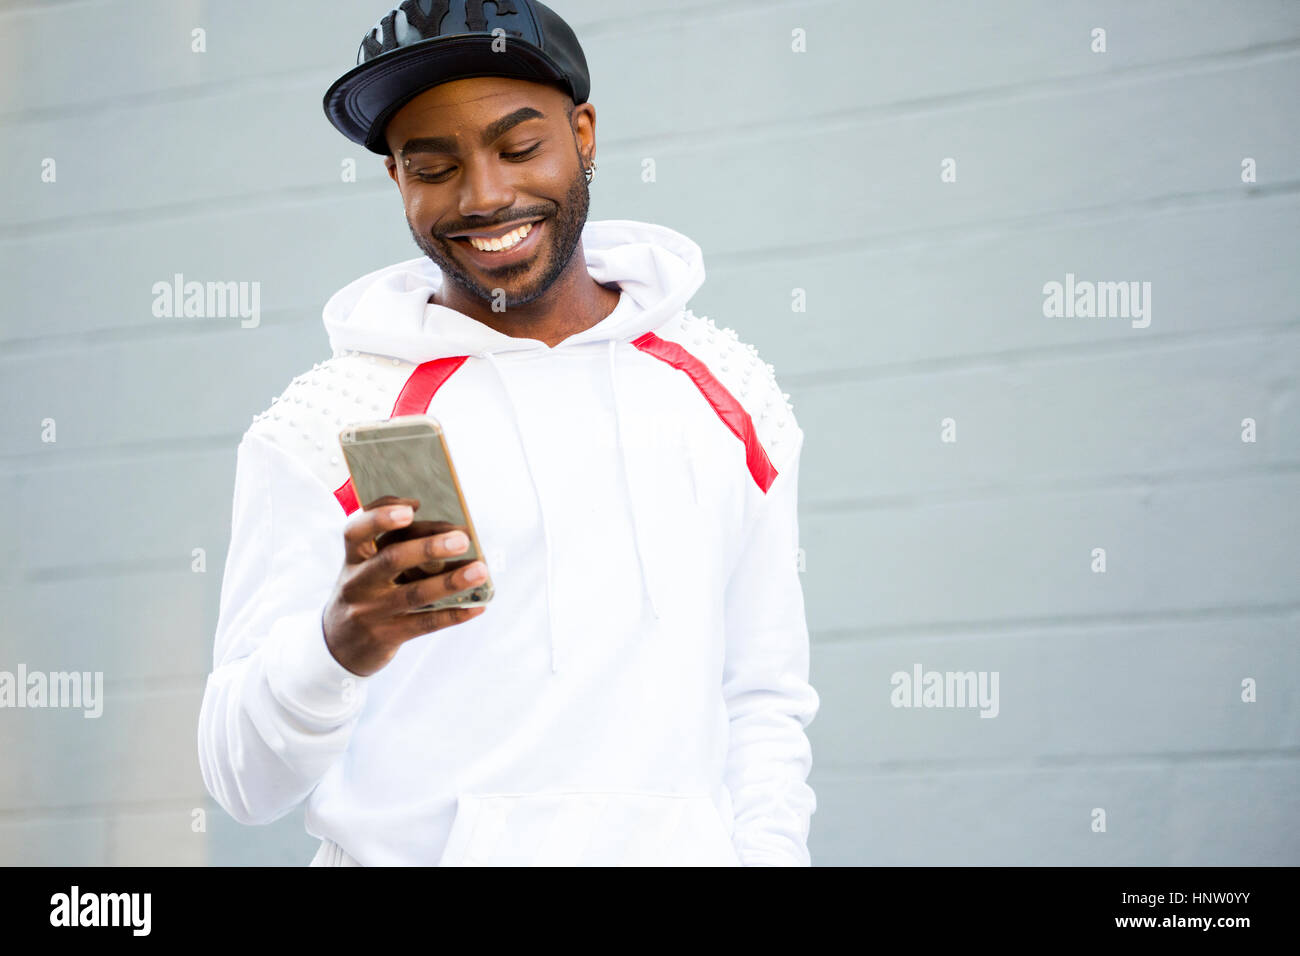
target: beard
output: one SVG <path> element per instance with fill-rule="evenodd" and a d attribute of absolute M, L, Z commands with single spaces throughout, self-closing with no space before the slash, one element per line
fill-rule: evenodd
<path fill-rule="evenodd" d="M 484 302 L 496 301 L 495 289 L 505 291 L 505 309 L 522 306 L 542 297 L 565 270 L 579 244 L 588 213 L 590 197 L 588 184 L 579 162 L 576 178 L 571 182 L 564 201 L 557 210 L 539 208 L 522 210 L 507 217 L 505 221 L 538 217 L 546 217 L 546 228 L 542 246 L 531 259 L 484 271 L 496 281 L 492 285 L 485 284 L 464 268 L 459 260 L 447 250 L 454 241 L 422 235 L 407 218 L 408 226 L 415 244 L 441 271 L 446 281 L 454 284 L 467 294 Z M 515 283 L 529 272 L 538 273 L 533 280 L 522 285 Z"/>

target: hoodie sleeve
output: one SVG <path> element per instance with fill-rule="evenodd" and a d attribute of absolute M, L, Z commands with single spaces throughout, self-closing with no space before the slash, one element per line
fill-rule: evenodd
<path fill-rule="evenodd" d="M 819 709 L 819 696 L 809 683 L 809 642 L 798 564 L 797 486 L 803 434 L 796 426 L 793 447 L 763 499 L 726 590 L 727 643 L 722 685 L 731 725 L 726 771 L 735 820 L 733 841 L 743 865 L 810 865 L 807 837 L 816 799 L 806 780 L 811 768 L 811 747 L 804 730 Z"/>
<path fill-rule="evenodd" d="M 231 538 L 223 579 L 212 672 L 207 681 L 199 718 L 198 751 L 205 786 L 216 801 L 241 824 L 265 824 L 280 818 L 306 798 L 330 766 L 343 754 L 365 699 L 367 679 L 350 673 L 333 657 L 324 640 L 322 614 L 344 560 L 342 530 L 347 518 L 329 490 L 304 466 L 266 437 L 250 431 L 238 445 Z"/>

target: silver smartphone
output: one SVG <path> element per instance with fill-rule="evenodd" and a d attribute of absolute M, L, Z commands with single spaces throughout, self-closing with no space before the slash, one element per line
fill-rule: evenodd
<path fill-rule="evenodd" d="M 404 572 L 397 580 L 400 584 L 451 571 L 484 557 L 452 460 L 442 427 L 428 414 L 400 416 L 386 420 L 352 425 L 340 432 L 339 439 L 358 501 L 366 511 L 388 496 L 417 499 L 419 503 L 409 526 L 386 532 L 375 541 L 381 549 L 402 540 L 460 529 L 470 538 L 467 551 L 451 559 L 431 561 Z M 490 570 L 487 578 L 478 585 L 414 610 L 409 613 L 486 604 L 492 599 L 494 592 Z"/>

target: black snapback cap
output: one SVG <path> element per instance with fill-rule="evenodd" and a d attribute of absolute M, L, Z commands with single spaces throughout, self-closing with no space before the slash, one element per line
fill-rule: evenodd
<path fill-rule="evenodd" d="M 328 119 L 346 138 L 378 154 L 389 155 L 383 131 L 394 113 L 418 93 L 449 80 L 483 76 L 505 76 L 555 85 L 569 93 L 575 104 L 586 102 L 591 88 L 586 59 L 574 32 L 560 16 L 537 0 L 406 0 L 383 16 L 362 39 L 355 66 L 331 84 L 322 103 Z"/>

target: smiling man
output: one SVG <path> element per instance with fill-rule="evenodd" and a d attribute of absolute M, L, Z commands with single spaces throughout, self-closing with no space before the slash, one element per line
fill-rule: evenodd
<path fill-rule="evenodd" d="M 803 435 L 773 375 L 751 346 L 685 307 L 705 279 L 701 250 L 688 237 L 661 225 L 626 220 L 586 221 L 597 147 L 586 60 L 573 32 L 551 9 L 531 0 L 406 0 L 365 35 L 356 65 L 329 88 L 325 113 L 348 139 L 383 157 L 421 256 L 363 275 L 333 295 L 323 315 L 334 355 L 296 378 L 246 432 L 238 448 L 231 542 L 198 741 L 203 780 L 218 803 L 243 824 L 269 823 L 306 801 L 307 831 L 321 840 L 313 865 L 474 864 L 808 865 L 811 749 L 805 731 L 820 703 L 808 681 L 809 645 L 798 566 L 797 485 Z M 406 614 L 407 609 L 473 586 L 482 563 L 414 581 L 406 570 L 465 551 L 464 535 L 436 533 L 377 548 L 377 539 L 412 522 L 410 507 L 356 501 L 338 439 L 349 424 L 426 413 L 442 424 L 496 590 L 487 607 Z"/>

